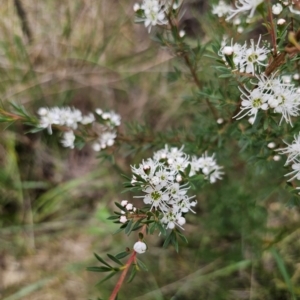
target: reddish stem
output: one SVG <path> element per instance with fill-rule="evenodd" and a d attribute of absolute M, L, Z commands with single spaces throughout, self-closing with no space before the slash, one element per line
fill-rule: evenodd
<path fill-rule="evenodd" d="M 136 252 L 134 250 L 133 252 L 128 260 L 120 277 L 109 299 L 110 300 L 115 300 L 120 289 L 122 285 L 128 271 L 131 265 L 135 260 L 136 256 Z"/>

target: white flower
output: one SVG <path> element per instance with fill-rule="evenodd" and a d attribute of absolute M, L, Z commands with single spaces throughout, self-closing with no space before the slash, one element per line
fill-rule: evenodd
<path fill-rule="evenodd" d="M 170 185 L 168 188 L 168 194 L 169 192 L 170 196 L 172 199 L 172 200 L 168 202 L 171 203 L 171 204 L 179 202 L 184 196 L 187 192 L 188 187 L 185 185 L 179 185 L 179 183 L 175 182 L 171 184 Z"/>
<path fill-rule="evenodd" d="M 286 87 L 277 92 L 279 93 L 278 94 L 274 94 L 273 97 L 277 106 L 274 108 L 274 112 L 283 114 L 279 124 L 281 123 L 284 118 L 287 123 L 290 123 L 291 126 L 292 124 L 291 117 L 293 117 L 298 116 L 299 108 L 299 103 L 298 94 L 292 89 L 286 88 Z"/>
<path fill-rule="evenodd" d="M 62 145 L 65 147 L 67 147 L 73 149 L 74 147 L 75 136 L 73 132 L 74 131 L 68 131 L 63 133 L 63 137 L 61 141 Z"/>
<path fill-rule="evenodd" d="M 54 124 L 58 125 L 60 122 L 59 113 L 58 109 L 54 109 L 56 108 L 50 110 L 45 108 L 41 108 L 38 110 L 38 114 L 40 114 L 41 118 L 40 117 L 40 122 L 39 126 L 43 128 L 47 128 L 49 134 L 52 134 L 52 125 Z"/>
<path fill-rule="evenodd" d="M 143 190 L 146 194 L 147 195 L 143 196 L 140 197 L 144 198 L 144 202 L 145 204 L 149 204 L 151 205 L 151 209 L 154 207 L 156 209 L 160 208 L 161 211 L 165 211 L 168 207 L 167 203 L 170 197 L 168 192 L 167 191 L 162 189 L 162 187 L 158 185 L 159 186 L 151 187 L 153 186 L 148 186 Z"/>
<path fill-rule="evenodd" d="M 273 14 L 278 15 L 282 12 L 283 8 L 281 4 L 279 3 L 277 3 L 272 6 L 272 10 Z"/>
<path fill-rule="evenodd" d="M 110 123 L 109 125 L 113 126 L 111 127 L 119 126 L 121 123 L 121 119 L 120 115 L 117 114 L 113 111 L 109 111 L 111 112 L 103 112 L 100 114 L 103 120 L 104 120 Z"/>
<path fill-rule="evenodd" d="M 278 155 L 274 155 L 276 156 L 273 156 L 273 160 L 276 161 L 278 161 L 282 158 Z"/>
<path fill-rule="evenodd" d="M 241 89 L 240 90 L 242 93 L 241 97 L 242 101 L 241 106 L 241 110 L 234 118 L 240 119 L 244 117 L 245 116 L 253 116 L 255 121 L 259 109 L 266 110 L 268 109 L 268 96 L 262 93 L 262 91 L 258 88 L 253 89 L 255 90 L 249 91 L 246 87 L 247 92 Z M 243 112 L 246 111 L 245 113 Z"/>
<path fill-rule="evenodd" d="M 214 158 L 214 153 L 212 156 L 208 156 L 206 151 L 205 154 L 201 156 L 198 160 L 198 168 L 201 169 L 202 172 L 205 176 L 206 174 L 205 178 L 210 180 L 210 183 L 215 183 L 217 179 L 221 180 L 224 173 L 225 172 L 219 171 L 223 168 L 221 166 L 217 165 L 217 164 Z"/>
<path fill-rule="evenodd" d="M 292 13 L 296 14 L 300 14 L 300 10 L 298 8 L 297 10 L 298 6 L 296 9 L 294 8 L 294 4 L 290 4 L 292 5 L 289 5 L 289 8 Z"/>
<path fill-rule="evenodd" d="M 250 11 L 249 18 L 252 18 L 255 12 L 257 6 L 261 4 L 265 0 L 240 0 L 236 1 L 236 9 L 231 9 L 232 14 L 228 17 L 227 16 L 226 21 L 230 20 L 232 18 L 238 14 L 244 12 L 251 10 Z"/>
<path fill-rule="evenodd" d="M 184 228 L 182 227 L 186 222 L 186 220 L 182 215 L 180 211 L 178 211 L 178 207 L 175 206 L 167 212 L 161 220 L 162 223 L 165 224 L 167 229 L 174 229 L 176 225 L 182 229 Z"/>
<path fill-rule="evenodd" d="M 95 116 L 91 113 L 90 113 L 87 115 L 82 117 L 81 123 L 84 125 L 92 123 L 95 121 Z"/>
<path fill-rule="evenodd" d="M 170 171 L 165 168 L 162 168 L 158 171 L 157 171 L 155 175 L 158 179 L 158 183 L 163 187 L 169 184 L 174 181 L 174 172 L 172 171 Z"/>
<path fill-rule="evenodd" d="M 137 175 L 142 177 L 144 180 L 149 182 L 153 179 L 155 172 L 160 165 L 161 165 L 157 160 L 148 158 L 150 159 L 147 160 L 143 160 L 142 163 L 138 167 L 132 166 L 131 167 L 132 172 Z M 134 175 L 133 178 L 136 183 L 136 179 Z"/>
<path fill-rule="evenodd" d="M 139 241 L 135 243 L 133 247 L 133 248 L 135 252 L 140 254 L 145 253 L 147 249 L 147 245 L 143 242 Z"/>
<path fill-rule="evenodd" d="M 246 50 L 245 57 L 245 62 L 242 64 L 245 66 L 245 70 L 248 74 L 249 73 L 255 74 L 255 66 L 260 65 L 264 66 L 267 64 L 263 63 L 267 58 L 267 55 L 270 51 L 264 47 L 259 47 L 261 36 L 260 36 L 256 46 L 254 44 L 254 40 L 251 40 L 251 46 L 250 48 Z"/>
<path fill-rule="evenodd" d="M 141 8 L 144 12 L 144 22 L 146 28 L 147 26 L 150 33 L 152 25 L 153 26 L 160 25 L 164 25 L 168 23 L 165 12 L 166 7 L 165 7 L 157 0 L 144 0 L 142 6 L 141 4 Z"/>
<path fill-rule="evenodd" d="M 218 4 L 217 5 L 213 5 L 212 14 L 217 15 L 218 15 L 219 18 L 226 16 L 229 14 L 232 8 L 231 6 L 226 3 L 222 0 L 220 0 Z"/>
<path fill-rule="evenodd" d="M 95 112 L 99 115 L 101 116 L 103 113 L 102 109 L 98 108 L 94 110 L 96 111 Z"/>
<path fill-rule="evenodd" d="M 300 180 L 300 162 L 298 160 L 294 160 L 296 161 L 292 164 L 292 167 L 293 171 L 289 173 L 288 173 L 284 176 L 288 176 L 293 175 L 288 181 L 291 181 L 295 179 Z"/>
<path fill-rule="evenodd" d="M 300 132 L 297 137 L 295 134 L 292 144 L 288 144 L 288 143 L 284 141 L 284 142 L 287 146 L 288 147 L 278 149 L 277 151 L 280 151 L 280 154 L 287 154 L 288 156 L 286 163 L 287 164 L 294 160 L 298 158 L 300 158 Z"/>
<path fill-rule="evenodd" d="M 253 40 L 251 40 L 251 44 L 248 49 L 247 44 L 241 45 L 237 43 L 233 44 L 233 41 L 231 41 L 231 45 L 227 47 L 226 43 L 222 45 L 221 49 L 219 50 L 218 55 L 222 56 L 223 61 L 227 62 L 225 55 L 231 55 L 235 66 L 238 71 L 245 72 L 255 74 L 256 69 L 259 70 L 261 66 L 265 66 L 266 64 L 267 55 L 270 51 L 265 47 L 259 47 L 261 36 L 260 36 L 258 41 L 256 45 L 255 45 Z"/>
<path fill-rule="evenodd" d="M 116 137 L 116 133 L 115 132 L 111 132 L 107 131 L 102 133 L 98 140 L 98 144 L 100 145 L 100 148 L 104 149 L 108 146 L 112 146 Z M 97 151 L 96 149 L 95 151 Z"/>

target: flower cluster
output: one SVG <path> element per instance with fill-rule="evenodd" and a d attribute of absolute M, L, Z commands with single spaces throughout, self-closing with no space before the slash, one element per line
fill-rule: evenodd
<path fill-rule="evenodd" d="M 221 171 L 222 167 L 217 164 L 213 156 L 208 156 L 207 153 L 197 159 L 194 155 L 191 159 L 188 155 L 182 151 L 183 147 L 179 149 L 177 148 L 169 148 L 166 144 L 165 148 L 156 152 L 153 157 L 143 161 L 138 167 L 133 166 L 131 167 L 133 175 L 131 182 L 132 186 L 140 186 L 145 195 L 135 197 L 142 198 L 144 203 L 150 206 L 150 211 L 159 211 L 161 214 L 160 221 L 166 228 L 173 229 L 176 225 L 181 228 L 186 222 L 184 215 L 189 211 L 193 212 L 193 208 L 196 204 L 195 196 L 188 196 L 188 191 L 190 187 L 187 179 L 192 176 L 201 174 L 213 184 L 218 179 L 222 179 L 223 172 Z"/>
<path fill-rule="evenodd" d="M 116 137 L 116 133 L 115 128 L 121 124 L 121 117 L 113 111 L 109 112 L 104 112 L 99 108 L 95 110 L 96 116 L 92 113 L 85 115 L 83 115 L 81 111 L 77 109 L 69 107 L 58 108 L 60 107 L 47 108 L 43 107 L 38 110 L 38 114 L 40 118 L 39 128 L 47 128 L 49 134 L 52 134 L 52 127 L 53 125 L 64 128 L 64 130 L 61 142 L 64 147 L 73 148 L 75 145 L 76 135 L 83 137 L 90 134 L 89 139 L 94 141 L 92 146 L 95 151 L 100 151 L 108 146 L 112 146 Z"/>
<path fill-rule="evenodd" d="M 238 70 L 240 72 L 255 74 L 256 71 L 260 72 L 261 66 L 266 66 L 267 55 L 271 51 L 264 46 L 260 47 L 259 44 L 260 44 L 261 36 L 260 36 L 258 41 L 255 46 L 254 40 L 251 40 L 251 44 L 249 48 L 246 41 L 243 46 L 237 43 L 233 44 L 233 41 L 231 41 L 231 45 L 227 46 L 225 42 L 223 44 L 219 52 L 219 54 L 227 65 L 229 60 L 234 70 Z"/>
<path fill-rule="evenodd" d="M 263 74 L 261 76 L 257 76 L 258 82 L 254 83 L 255 87 L 253 90 L 249 90 L 244 85 L 244 89 L 239 89 L 242 93 L 241 97 L 242 101 L 240 106 L 241 111 L 235 116 L 238 120 L 246 116 L 251 116 L 251 123 L 254 123 L 256 117 L 259 110 L 263 110 L 274 109 L 274 113 L 280 113 L 282 116 L 280 122 L 281 123 L 283 119 L 292 125 L 291 117 L 299 116 L 299 108 L 300 102 L 298 90 L 294 85 L 282 80 L 285 78 L 280 78 L 275 75 L 268 77 Z"/>
<path fill-rule="evenodd" d="M 294 136 L 294 141 L 290 144 L 289 145 L 286 141 L 285 144 L 287 144 L 287 147 L 278 149 L 276 150 L 281 154 L 285 154 L 288 156 L 285 165 L 290 165 L 290 163 L 293 170 L 285 175 L 286 176 L 293 176 L 287 181 L 291 181 L 295 179 L 300 180 L 300 132 L 299 134 Z"/>
<path fill-rule="evenodd" d="M 127 214 L 127 213 L 132 215 L 133 213 L 137 211 L 136 207 L 134 207 L 132 203 L 130 203 L 126 200 L 122 200 L 121 202 L 121 206 L 123 206 L 125 210 L 122 210 L 121 213 L 122 214 L 119 219 L 120 222 L 122 223 L 126 223 L 128 221 Z"/>
<path fill-rule="evenodd" d="M 178 1 L 174 1 L 172 8 L 171 5 L 171 1 L 165 0 L 143 0 L 143 2 L 141 5 L 137 3 L 136 4 L 135 3 L 133 8 L 136 13 L 137 18 L 136 19 L 137 22 L 144 22 L 145 27 L 148 27 L 148 30 L 150 33 L 152 26 L 160 25 L 164 25 L 168 24 L 167 15 L 171 8 L 172 9 L 177 9 L 178 7 Z"/>

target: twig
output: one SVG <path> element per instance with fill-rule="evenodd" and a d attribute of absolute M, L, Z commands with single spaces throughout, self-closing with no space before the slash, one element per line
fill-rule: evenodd
<path fill-rule="evenodd" d="M 125 266 L 123 267 L 124 269 L 113 291 L 109 299 L 110 300 L 115 300 L 120 289 L 122 285 L 128 271 L 131 265 L 135 260 L 136 258 L 136 254 L 138 254 L 134 251 L 133 251 Z"/>
<path fill-rule="evenodd" d="M 115 300 L 120 289 L 123 283 L 129 269 L 132 263 L 135 262 L 137 253 L 134 251 L 133 251 L 126 264 L 123 268 L 122 274 L 121 275 L 109 299 L 110 300 Z M 143 225 L 143 226 L 140 232 L 144 235 L 146 234 L 147 225 Z"/>
<path fill-rule="evenodd" d="M 202 89 L 202 85 L 197 75 L 194 67 L 192 64 L 188 55 L 184 49 L 180 50 L 182 51 L 177 51 L 184 59 L 185 62 L 189 69 L 195 83 L 199 89 L 200 90 Z M 173 27 L 177 28 L 176 32 L 177 34 L 177 36 L 173 37 L 176 39 L 174 40 L 179 40 L 180 38 L 178 31 L 178 22 L 177 21 L 175 25 L 170 15 L 169 13 L 167 16 L 171 28 Z M 208 99 L 206 98 L 205 100 L 215 119 L 218 119 L 218 115 L 217 112 Z M 182 48 L 183 43 L 180 43 L 180 48 Z"/>
<path fill-rule="evenodd" d="M 22 30 L 25 35 L 27 37 L 29 44 L 32 40 L 32 35 L 28 22 L 26 13 L 24 9 L 20 0 L 14 0 L 15 8 L 16 6 L 17 13 L 20 19 L 22 26 Z"/>

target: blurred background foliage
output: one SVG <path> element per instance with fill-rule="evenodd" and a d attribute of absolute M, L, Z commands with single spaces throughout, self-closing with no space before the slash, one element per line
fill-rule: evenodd
<path fill-rule="evenodd" d="M 126 144 L 98 157 L 88 146 L 81 150 L 66 150 L 60 146 L 57 135 L 50 136 L 46 133 L 26 134 L 28 128 L 17 123 L 8 128 L 1 124 L 0 147 L 0 298 L 7 300 L 88 299 L 107 298 L 116 281 L 116 277 L 101 286 L 95 285 L 102 277 L 86 271 L 86 267 L 96 263 L 92 253 L 96 252 L 102 256 L 107 252 L 115 254 L 132 245 L 135 238 L 112 234 L 118 227 L 106 220 L 113 210 L 113 202 L 131 198 L 131 194 L 121 194 L 123 180 L 119 173 L 129 174 L 129 166 L 151 156 L 153 149 L 158 150 L 166 142 L 179 147 L 184 143 L 186 152 L 198 156 L 206 150 L 210 153 L 216 152 L 219 163 L 224 166 L 226 175 L 222 181 L 212 186 L 195 187 L 198 201 L 197 214 L 189 216 L 185 231 L 189 244 L 182 244 L 178 255 L 173 248 L 162 250 L 162 240 L 156 236 L 146 239 L 150 249 L 142 258 L 149 270 L 121 289 L 120 299 L 296 299 L 300 297 L 300 265 L 299 256 L 300 242 L 298 198 L 290 196 L 285 187 L 283 160 L 276 162 L 272 159 L 274 152 L 266 146 L 269 141 L 279 142 L 279 137 L 263 130 L 258 133 L 263 139 L 258 142 L 257 133 L 244 121 L 237 126 L 229 123 L 225 133 L 207 109 L 204 99 L 208 97 L 217 109 L 219 116 L 228 121 L 238 101 L 238 87 L 229 79 L 218 79 L 218 71 L 211 67 L 215 62 L 209 57 L 203 57 L 197 71 L 204 87 L 201 91 L 197 90 L 182 59 L 176 58 L 170 49 L 160 47 L 143 26 L 134 24 L 133 1 L 124 0 L 14 1 L 3 0 L 0 6 L 0 98 L 4 107 L 8 108 L 8 101 L 19 103 L 34 114 L 41 106 L 75 106 L 85 113 L 98 107 L 114 110 L 122 116 L 122 129 L 129 138 Z M 208 42 L 219 44 L 223 29 L 208 12 L 208 1 L 184 1 L 185 13 L 179 25 L 187 32 L 187 42 L 194 48 L 198 39 L 203 46 Z M 250 34 L 255 35 L 262 29 L 257 25 Z M 207 49 L 214 55 L 210 43 Z M 261 156 L 250 161 L 258 152 Z M 223 88 L 214 83 L 219 80 Z"/>

